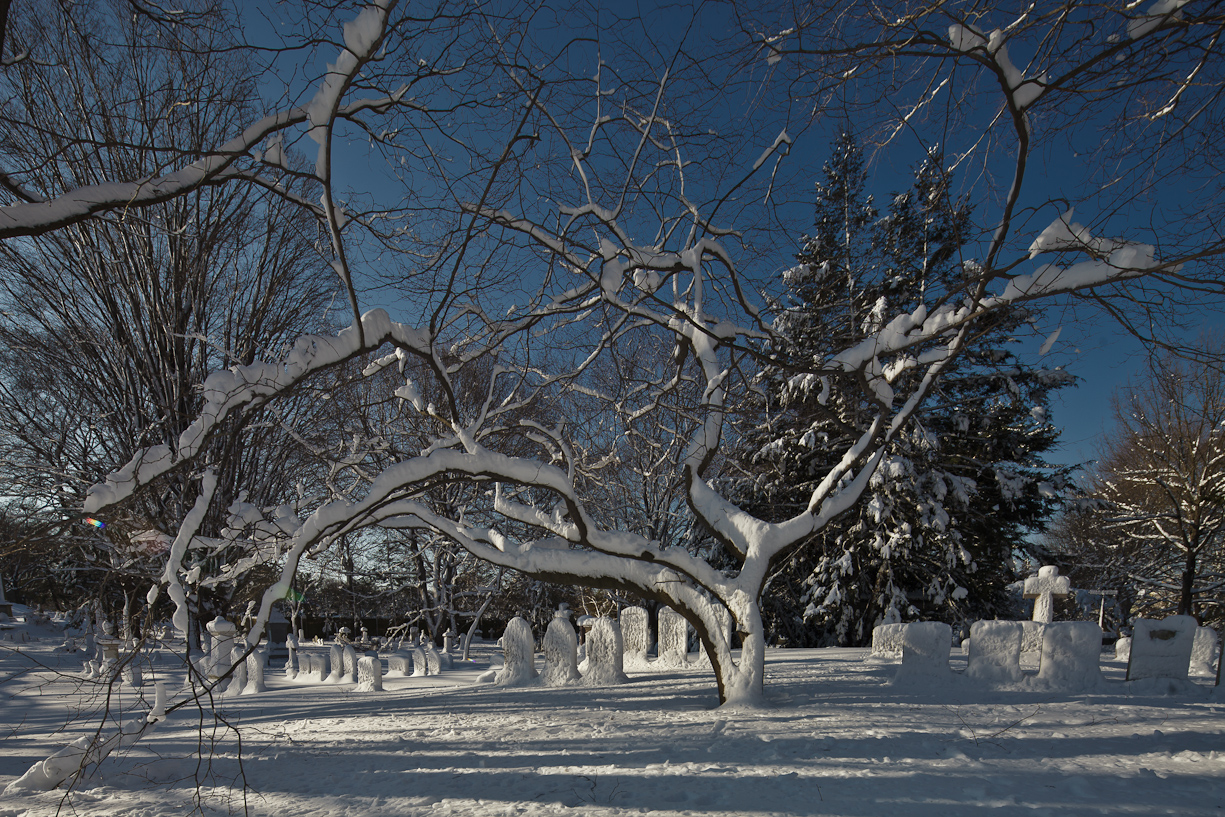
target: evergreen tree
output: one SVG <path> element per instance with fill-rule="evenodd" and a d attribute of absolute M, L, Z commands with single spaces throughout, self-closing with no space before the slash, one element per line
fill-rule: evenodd
<path fill-rule="evenodd" d="M 774 642 L 797 646 L 866 644 L 875 624 L 922 618 L 944 620 L 955 625 L 1012 611 L 1005 585 L 1014 580 L 1013 556 L 1050 513 L 1067 474 L 1049 468 L 1040 456 L 1054 445 L 1058 432 L 1048 421 L 1049 393 L 1073 381 L 1065 372 L 1023 365 L 1007 348 L 1032 315 L 1016 310 L 983 327 L 941 382 L 908 432 L 897 438 L 860 504 L 777 567 L 762 604 Z M 865 192 L 867 179 L 862 152 L 850 134 L 840 134 L 817 190 L 815 228 L 785 279 L 786 294 L 777 307 L 776 325 L 789 341 L 762 375 L 762 404 L 745 436 L 745 478 L 740 491 L 751 511 L 778 520 L 800 511 L 817 479 L 867 426 L 870 396 L 855 388 L 829 388 L 836 375 L 804 373 L 829 354 L 873 332 L 885 318 L 932 304 L 958 290 L 966 264 L 970 206 L 952 198 L 941 155 L 934 151 L 917 167 L 912 189 L 894 196 L 882 218 Z"/>

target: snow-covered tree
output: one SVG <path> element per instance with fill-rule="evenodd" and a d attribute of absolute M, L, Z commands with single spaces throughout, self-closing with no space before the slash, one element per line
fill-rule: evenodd
<path fill-rule="evenodd" d="M 876 624 L 918 617 L 961 622 L 1008 613 L 1012 561 L 1027 532 L 1041 523 L 1063 477 L 1039 458 L 1058 436 L 1048 417 L 1049 391 L 1072 382 L 1067 373 L 1023 364 L 1013 351 L 1032 313 L 1018 308 L 984 321 L 962 354 L 932 390 L 909 431 L 895 438 L 857 509 L 826 526 L 810 545 L 797 550 L 771 577 L 763 603 L 772 637 L 787 644 L 866 644 Z M 803 507 L 813 486 L 872 417 L 872 406 L 833 373 L 815 380 L 802 374 L 810 364 L 879 330 L 882 317 L 933 303 L 960 287 L 975 260 L 965 257 L 971 209 L 949 193 L 952 178 L 935 150 L 918 166 L 912 189 L 896 194 L 880 219 L 867 193 L 863 153 L 850 133 L 841 133 L 818 185 L 815 225 L 795 266 L 784 274 L 786 291 L 775 326 L 785 340 L 762 375 L 766 402 L 745 433 L 749 477 L 737 484 L 746 508 L 766 518 L 785 518 Z"/>
<path fill-rule="evenodd" d="M 1131 93 L 1134 88 L 1083 76 L 1132 69 L 1118 52 L 1160 50 L 1172 41 L 1172 13 L 1131 31 L 1124 16 L 1094 22 L 1128 44 L 1077 40 L 1058 14 L 1002 19 L 991 34 L 947 5 L 884 24 L 858 6 L 803 31 L 811 51 L 773 42 L 765 66 L 814 65 L 842 87 L 894 77 L 916 78 L 892 96 L 903 126 L 919 129 L 930 93 L 991 91 L 956 128 L 971 156 L 981 124 L 989 147 L 1007 143 L 1010 159 L 989 150 L 973 180 L 1012 177 L 997 205 L 975 208 L 976 267 L 944 294 L 881 316 L 872 329 L 809 364 L 803 375 L 856 391 L 865 411 L 861 433 L 851 434 L 795 514 L 772 522 L 735 506 L 710 479 L 728 440 L 729 405 L 781 340 L 757 303 L 758 260 L 777 268 L 776 244 L 762 244 L 755 202 L 772 202 L 792 139 L 787 130 L 759 134 L 747 160 L 728 151 L 701 162 L 719 123 L 703 119 L 728 99 L 720 81 L 703 108 L 697 83 L 732 64 L 691 60 L 687 44 L 666 51 L 649 82 L 627 70 L 659 54 L 639 48 L 618 62 L 604 38 L 568 40 L 566 59 L 540 58 L 529 25 L 485 16 L 469 28 L 448 17 L 449 44 L 482 44 L 459 61 L 429 38 L 433 23 L 390 3 L 365 7 L 345 28 L 339 55 L 302 106 L 225 148 L 228 161 L 251 154 L 272 129 L 310 140 L 330 256 L 357 312 L 353 267 L 367 260 L 411 302 L 401 322 L 372 309 L 336 336 L 304 336 L 286 356 L 215 372 L 205 382 L 200 416 L 175 441 L 143 449 L 90 491 L 85 510 L 98 513 L 169 473 L 199 476 L 200 491 L 171 548 L 157 589 L 182 606 L 184 556 L 218 497 L 218 474 L 209 468 L 210 443 L 231 421 L 276 407 L 350 364 L 361 372 L 345 389 L 406 369 L 397 395 L 429 440 L 384 462 L 365 438 L 353 441 L 332 483 L 337 491 L 309 508 L 242 509 L 229 528 L 258 543 L 245 558 L 218 565 L 217 580 L 275 562 L 282 571 L 260 602 L 259 623 L 289 586 L 301 560 L 369 527 L 428 528 L 485 560 L 542 579 L 631 591 L 677 609 L 694 625 L 710 655 L 722 703 L 755 704 L 763 699 L 765 633 L 758 600 L 772 570 L 858 502 L 945 372 L 999 316 L 1035 300 L 1164 280 L 1178 286 L 1198 273 L 1178 263 L 1221 249 L 1201 242 L 1160 256 L 1153 245 L 1098 237 L 1053 202 L 1026 203 L 1036 127 L 1092 94 Z M 719 560 L 627 530 L 595 507 L 584 487 L 626 438 L 609 433 L 601 446 L 577 450 L 564 411 L 574 390 L 598 399 L 624 419 L 671 421 L 686 446 L 674 469 L 689 511 L 720 549 Z M 411 183 L 408 198 L 376 212 L 365 196 L 345 195 L 334 155 L 347 128 L 360 129 Z M 593 373 L 608 352 L 645 336 L 664 338 L 673 350 L 666 369 L 647 382 L 609 392 Z M 15 203 L 1 214 L 30 230 L 52 228 L 41 208 Z M 451 482 L 471 488 L 469 504 L 450 508 L 430 501 L 430 490 Z M 478 365 L 485 374 L 484 400 L 465 401 L 456 385 Z M 692 383 L 701 398 L 679 413 L 668 397 L 678 382 Z M 1008 56 L 1032 42 L 1040 45 L 1040 64 L 1021 72 Z M 742 644 L 737 654 L 723 632 L 721 612 L 729 611 Z M 1022 205 L 1041 212 L 1042 223 L 1018 224 Z M 1066 62 L 1074 47 L 1092 53 L 1090 62 Z M 122 190 L 143 202 L 144 183 Z M 432 196 L 438 210 L 416 206 Z"/>
<path fill-rule="evenodd" d="M 1156 617 L 1172 614 L 1197 616 L 1202 622 L 1220 623 L 1225 616 L 1225 376 L 1218 367 L 1193 365 L 1167 355 L 1154 363 L 1148 377 L 1124 390 L 1116 400 L 1116 427 L 1108 439 L 1106 453 L 1098 465 L 1090 496 L 1106 504 L 1096 516 L 1105 529 L 1089 532 L 1099 547 L 1118 553 L 1135 594 L 1135 614 Z"/>

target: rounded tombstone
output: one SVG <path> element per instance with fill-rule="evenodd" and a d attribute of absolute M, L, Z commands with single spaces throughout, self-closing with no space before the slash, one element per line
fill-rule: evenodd
<path fill-rule="evenodd" d="M 534 663 L 535 642 L 529 622 L 520 617 L 514 617 L 507 625 L 503 638 L 504 667 L 497 675 L 495 683 L 501 686 L 521 686 L 533 683 L 538 676 Z"/>

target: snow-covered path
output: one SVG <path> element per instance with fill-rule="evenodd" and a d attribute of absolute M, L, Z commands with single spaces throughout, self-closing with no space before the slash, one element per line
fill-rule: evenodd
<path fill-rule="evenodd" d="M 198 764 L 190 755 L 201 739 L 198 713 L 178 713 L 124 757 L 113 761 L 66 800 L 63 791 L 3 798 L 0 817 L 40 817 L 61 812 L 94 815 L 228 814 L 243 811 L 304 817 L 374 817 L 378 815 L 691 815 L 969 815 L 996 808 L 1002 814 L 1210 815 L 1225 808 L 1225 699 L 1200 681 L 1171 695 L 1135 690 L 1116 680 L 1102 693 L 1076 695 L 985 691 L 960 683 L 941 689 L 892 687 L 894 665 L 866 662 L 864 650 L 769 651 L 770 710 L 748 712 L 715 711 L 711 676 L 699 670 L 634 676 L 630 685 L 599 689 L 501 689 L 470 684 L 485 662 L 433 679 L 388 678 L 386 692 L 357 694 L 350 685 L 291 684 L 272 671 L 269 693 L 225 701 L 222 712 L 243 737 L 242 763 L 237 763 L 234 731 L 208 729 L 203 740 L 216 742 L 213 760 Z M 17 694 L 17 681 L 8 682 L 0 706 L 5 738 L 0 747 L 0 788 L 69 737 L 33 737 L 69 700 L 48 687 Z M 1107 678 L 1119 679 L 1123 665 L 1107 661 Z M 5 677 L 18 658 L 4 656 Z M 21 724 L 19 712 L 42 714 Z"/>

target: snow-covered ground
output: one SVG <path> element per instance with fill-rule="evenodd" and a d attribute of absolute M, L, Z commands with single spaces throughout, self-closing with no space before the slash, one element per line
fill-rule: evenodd
<path fill-rule="evenodd" d="M 1004 814 L 1209 815 L 1225 808 L 1225 697 L 1204 678 L 1185 684 L 1125 684 L 1121 662 L 1103 661 L 1108 684 L 1092 694 L 989 691 L 965 679 L 943 685 L 891 686 L 897 665 L 866 660 L 866 649 L 772 650 L 767 657 L 769 708 L 756 711 L 717 711 L 712 676 L 700 670 L 634 674 L 628 685 L 592 689 L 500 688 L 473 683 L 495 653 L 483 644 L 474 662 L 435 678 L 387 678 L 384 693 L 356 693 L 352 684 L 299 685 L 270 670 L 268 693 L 221 701 L 224 725 L 195 709 L 178 711 L 132 749 L 112 758 L 73 791 L 0 796 L 0 817 L 39 817 L 59 813 L 102 817 L 241 813 L 319 817 L 398 815 L 689 815 L 969 815 L 993 808 Z M 80 655 L 54 652 L 64 640 L 43 629 L 22 625 L 1 634 L 0 679 L 0 792 L 35 762 L 97 725 L 86 716 L 106 693 L 79 680 Z M 134 691 L 120 686 L 124 706 Z M 952 665 L 965 667 L 955 650 Z"/>

